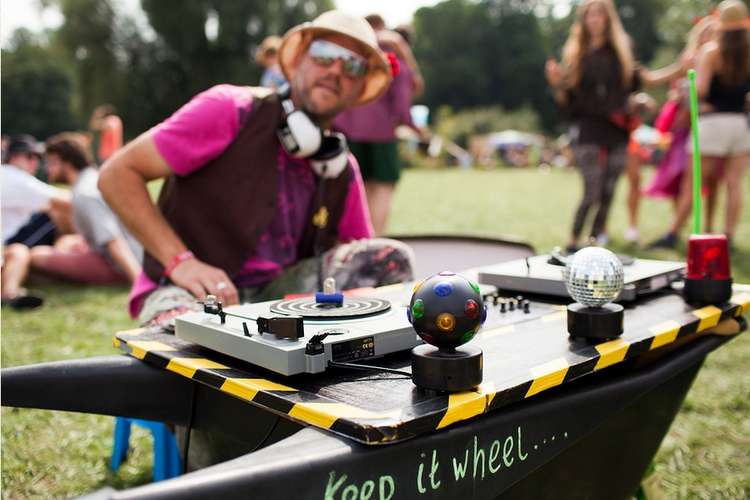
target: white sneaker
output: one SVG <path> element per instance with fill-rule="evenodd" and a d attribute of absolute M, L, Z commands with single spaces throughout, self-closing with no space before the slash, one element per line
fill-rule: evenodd
<path fill-rule="evenodd" d="M 626 231 L 624 235 L 625 240 L 630 243 L 637 243 L 639 239 L 639 232 L 637 228 L 633 227 L 629 227 Z"/>
<path fill-rule="evenodd" d="M 602 233 L 597 236 L 595 240 L 596 245 L 602 247 L 606 247 L 609 241 L 607 234 Z"/>

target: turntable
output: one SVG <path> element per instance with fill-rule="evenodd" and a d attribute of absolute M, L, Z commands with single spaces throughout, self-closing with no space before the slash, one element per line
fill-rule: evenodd
<path fill-rule="evenodd" d="M 407 310 L 414 284 L 407 283 L 340 294 L 338 305 L 322 302 L 311 296 L 233 306 L 225 308 L 215 301 L 204 302 L 204 311 L 188 313 L 175 318 L 175 332 L 177 337 L 287 376 L 303 373 L 320 373 L 336 363 L 359 363 L 399 351 L 407 351 L 421 343 L 407 317 Z M 533 310 L 523 298 L 499 298 L 491 286 L 480 285 L 481 294 L 490 296 L 491 307 L 483 331 L 532 319 L 542 314 L 553 312 L 552 306 L 535 303 Z"/>
<path fill-rule="evenodd" d="M 387 287 L 381 288 L 374 297 L 366 297 L 357 293 L 345 295 L 339 307 L 317 302 L 314 296 L 234 306 L 223 309 L 216 303 L 206 302 L 203 312 L 188 313 L 175 319 L 175 332 L 178 337 L 285 375 L 304 373 L 319 373 L 325 371 L 329 362 L 354 362 L 412 348 L 420 342 L 407 319 L 405 312 L 409 297 L 399 284 L 390 294 Z"/>

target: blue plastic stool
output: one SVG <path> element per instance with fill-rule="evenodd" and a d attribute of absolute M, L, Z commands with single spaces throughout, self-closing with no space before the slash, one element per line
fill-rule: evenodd
<path fill-rule="evenodd" d="M 111 460 L 111 469 L 116 472 L 127 456 L 129 448 L 129 440 L 132 423 L 151 431 L 154 443 L 153 476 L 154 482 L 175 477 L 181 474 L 182 470 L 181 461 L 175 437 L 164 423 L 146 420 L 116 417 L 113 450 Z"/>

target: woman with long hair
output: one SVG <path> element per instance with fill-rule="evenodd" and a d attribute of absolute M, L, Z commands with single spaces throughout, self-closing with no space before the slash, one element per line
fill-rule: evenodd
<path fill-rule="evenodd" d="M 750 85 L 750 22 L 746 5 L 741 0 L 723 0 L 717 9 L 719 19 L 717 39 L 706 44 L 698 56 L 696 71 L 696 84 L 698 96 L 701 102 L 698 128 L 703 182 L 713 177 L 720 161 L 724 163 L 727 194 L 725 233 L 731 242 L 738 223 L 742 198 L 741 182 L 744 171 L 750 163 L 750 127 L 747 114 Z M 678 234 L 690 212 L 692 204 L 692 172 L 688 167 L 683 178 L 678 201 L 678 207 L 669 232 L 651 246 L 671 248 L 676 246 Z M 691 151 L 692 145 L 689 141 L 687 150 Z"/>
<path fill-rule="evenodd" d="M 651 71 L 638 65 L 632 53 L 631 42 L 623 27 L 612 0 L 586 0 L 579 6 L 575 23 L 563 48 L 562 65 L 553 59 L 547 60 L 546 76 L 555 93 L 556 101 L 569 112 L 573 122 L 571 130 L 577 165 L 583 177 L 584 194 L 576 212 L 568 251 L 576 250 L 587 216 L 592 208 L 598 207 L 590 232 L 591 239 L 606 240 L 606 222 L 616 182 L 624 167 L 629 134 L 638 124 L 632 112 L 631 94 L 642 86 L 655 85 L 673 79 L 682 72 L 679 62 L 657 71 Z"/>

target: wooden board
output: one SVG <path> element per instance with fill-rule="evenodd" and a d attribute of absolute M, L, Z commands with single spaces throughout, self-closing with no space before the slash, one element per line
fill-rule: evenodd
<path fill-rule="evenodd" d="M 707 331 L 723 320 L 750 312 L 750 292 L 737 290 L 729 304 L 694 309 L 686 305 L 677 292 L 669 292 L 642 299 L 626 308 L 624 334 L 618 339 L 595 344 L 568 339 L 565 306 L 532 302 L 532 309 L 545 312 L 517 322 L 505 321 L 485 326 L 471 343 L 482 348 L 484 353 L 484 377 L 482 385 L 474 391 L 452 394 L 439 394 L 418 390 L 408 377 L 395 374 L 332 369 L 323 374 L 284 377 L 198 346 L 157 330 L 139 329 L 116 333 L 114 345 L 154 366 L 174 372 L 301 423 L 328 430 L 364 444 L 385 444 L 397 442 L 427 433 L 537 395 L 549 389 L 672 343 L 681 338 Z M 402 353 L 377 360 L 373 364 L 410 371 L 409 353 Z"/>

